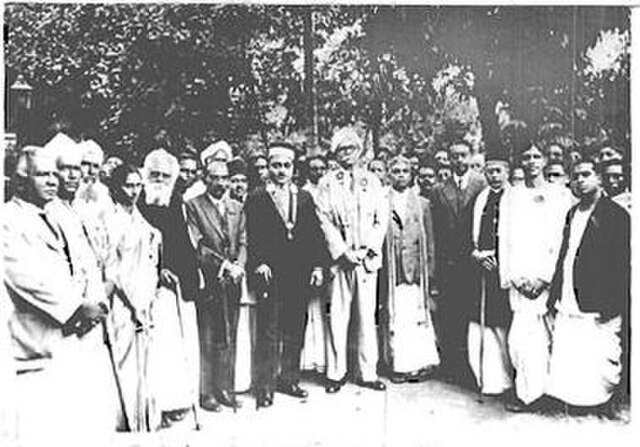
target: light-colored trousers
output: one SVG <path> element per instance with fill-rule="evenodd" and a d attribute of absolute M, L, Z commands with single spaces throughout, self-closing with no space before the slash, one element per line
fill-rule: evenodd
<path fill-rule="evenodd" d="M 352 271 L 346 271 L 341 268 L 337 269 L 331 283 L 330 292 L 330 310 L 329 333 L 327 351 L 327 379 L 339 381 L 346 375 L 348 358 L 348 334 L 351 317 L 352 301 L 355 300 L 356 317 L 358 322 L 356 330 L 357 344 L 357 362 L 360 379 L 364 381 L 373 381 L 378 379 L 376 370 L 378 359 L 378 349 L 375 319 L 377 282 L 377 272 L 368 273 L 359 265 Z"/>

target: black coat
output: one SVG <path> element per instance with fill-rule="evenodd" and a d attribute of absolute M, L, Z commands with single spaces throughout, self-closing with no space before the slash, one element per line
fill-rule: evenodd
<path fill-rule="evenodd" d="M 605 319 L 621 313 L 625 319 L 628 315 L 630 292 L 630 218 L 628 213 L 608 197 L 602 196 L 597 202 L 588 222 L 573 265 L 574 289 L 579 308 L 584 312 L 600 312 Z M 563 265 L 568 247 L 571 220 L 577 209 L 577 204 L 568 212 L 563 233 L 563 241 L 551 286 L 549 306 L 553 305 L 561 297 L 563 278 Z"/>

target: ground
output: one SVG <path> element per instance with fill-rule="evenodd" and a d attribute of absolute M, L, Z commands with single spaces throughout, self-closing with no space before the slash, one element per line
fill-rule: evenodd
<path fill-rule="evenodd" d="M 302 383 L 309 392 L 309 397 L 302 400 L 276 393 L 273 407 L 256 410 L 253 396 L 241 396 L 243 407 L 234 414 L 229 408 L 220 413 L 200 412 L 201 431 L 192 431 L 192 419 L 152 436 L 119 435 L 115 444 L 125 446 L 161 445 L 166 446 L 330 446 L 444 446 L 465 444 L 474 446 L 517 445 L 555 446 L 570 439 L 572 445 L 639 445 L 629 441 L 633 428 L 629 422 L 629 411 L 623 411 L 617 420 L 605 420 L 594 416 L 578 417 L 565 415 L 513 414 L 505 411 L 501 402 L 493 398 L 486 398 L 480 403 L 476 393 L 434 379 L 423 383 L 394 385 L 390 383 L 386 392 L 371 391 L 348 383 L 338 394 L 328 395 L 321 386 L 308 382 Z"/>

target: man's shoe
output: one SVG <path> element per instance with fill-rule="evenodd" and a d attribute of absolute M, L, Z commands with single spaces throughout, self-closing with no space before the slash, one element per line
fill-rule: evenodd
<path fill-rule="evenodd" d="M 325 389 L 326 393 L 331 394 L 337 393 L 341 388 L 342 384 L 340 381 L 336 381 L 328 379 L 326 380 Z"/>
<path fill-rule="evenodd" d="M 530 405 L 525 404 L 519 400 L 512 400 L 514 401 L 507 402 L 505 405 L 505 410 L 509 412 L 516 413 L 527 413 L 532 411 L 532 409 Z"/>
<path fill-rule="evenodd" d="M 394 374 L 390 379 L 390 381 L 394 384 L 401 384 L 406 383 L 409 379 L 408 375 L 397 373 L 399 374 Z"/>
<path fill-rule="evenodd" d="M 256 407 L 259 408 L 265 408 L 270 407 L 273 403 L 273 393 L 269 391 L 262 389 L 264 390 L 258 390 L 256 398 Z"/>
<path fill-rule="evenodd" d="M 379 380 L 374 380 L 376 381 L 359 381 L 358 384 L 359 386 L 367 388 L 378 391 L 382 391 L 386 390 L 386 386 L 383 382 Z"/>
<path fill-rule="evenodd" d="M 222 409 L 220 405 L 217 401 L 214 396 L 207 396 L 209 397 L 201 398 L 200 403 L 201 408 L 207 411 L 216 412 L 220 412 Z"/>
<path fill-rule="evenodd" d="M 223 390 L 218 393 L 217 399 L 218 403 L 228 407 L 236 409 L 241 407 L 241 402 L 238 401 L 233 394 L 225 390 Z"/>
<path fill-rule="evenodd" d="M 304 398 L 308 397 L 308 392 L 305 390 L 299 387 L 299 385 L 295 383 L 291 383 L 287 384 L 283 383 L 284 384 L 278 384 L 276 390 L 281 393 L 289 395 L 293 397 L 300 398 Z"/>

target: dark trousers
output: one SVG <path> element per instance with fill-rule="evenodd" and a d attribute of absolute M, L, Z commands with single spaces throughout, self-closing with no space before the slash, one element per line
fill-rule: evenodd
<path fill-rule="evenodd" d="M 200 398 L 215 396 L 221 391 L 233 391 L 233 378 L 235 351 L 235 339 L 237 325 L 238 307 L 230 298 L 226 306 L 223 300 L 228 297 L 218 297 L 196 302 L 200 347 Z"/>
<path fill-rule="evenodd" d="M 300 375 L 300 356 L 304 340 L 304 332 L 306 321 L 306 306 L 307 302 L 305 292 L 295 293 L 290 292 L 286 294 L 271 293 L 267 298 L 258 298 L 256 322 L 256 347 L 254 364 L 255 384 L 258 389 L 274 390 L 277 382 L 290 383 L 298 383 Z"/>

